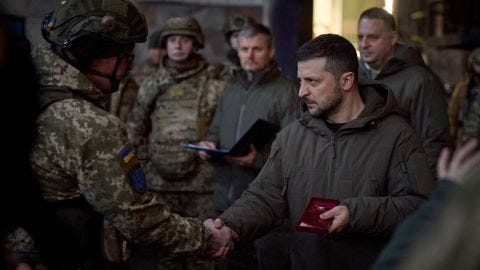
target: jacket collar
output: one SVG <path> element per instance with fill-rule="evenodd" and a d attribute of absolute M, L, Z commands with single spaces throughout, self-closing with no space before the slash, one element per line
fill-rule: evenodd
<path fill-rule="evenodd" d="M 364 128 L 373 127 L 380 121 L 387 116 L 391 114 L 400 114 L 397 102 L 391 90 L 386 86 L 376 81 L 368 80 L 359 80 L 359 87 L 360 95 L 365 104 L 365 107 L 357 118 L 345 124 L 339 131 L 340 132 L 346 130 L 356 130 Z M 299 121 L 308 128 L 319 134 L 327 134 L 331 132 L 325 124 L 325 119 L 312 117 L 308 111 L 304 111 Z"/>
<path fill-rule="evenodd" d="M 174 62 L 167 57 L 164 57 L 164 59 L 161 63 L 161 67 L 164 68 L 173 79 L 178 82 L 193 76 L 207 68 L 208 64 L 204 57 L 198 54 L 191 54 L 186 60 L 181 63 Z"/>
<path fill-rule="evenodd" d="M 373 76 L 371 72 L 368 68 L 366 63 L 362 60 L 359 61 L 359 73 L 364 77 L 370 79 L 375 79 L 379 80 L 387 76 L 398 72 L 399 71 L 411 66 L 426 66 L 421 56 L 420 52 L 416 49 L 408 45 L 400 43 L 397 43 L 395 46 L 394 56 L 385 63 L 377 77 L 373 78 Z"/>
<path fill-rule="evenodd" d="M 74 67 L 66 62 L 51 50 L 45 46 L 42 45 L 35 48 L 32 52 L 32 56 L 38 73 L 40 86 L 64 87 L 75 93 L 75 92 L 80 96 L 85 96 L 96 105 L 105 108 L 106 106 L 106 101 L 103 93 L 92 84 L 84 74 Z"/>
<path fill-rule="evenodd" d="M 266 69 L 259 71 L 252 72 L 251 75 L 248 75 L 247 72 L 242 69 L 233 72 L 237 80 L 244 88 L 248 89 L 252 85 L 259 85 L 270 81 L 277 77 L 281 74 L 279 66 L 276 61 L 272 60 L 271 61 Z M 252 79 L 250 80 L 247 79 L 247 76 L 252 76 Z"/>

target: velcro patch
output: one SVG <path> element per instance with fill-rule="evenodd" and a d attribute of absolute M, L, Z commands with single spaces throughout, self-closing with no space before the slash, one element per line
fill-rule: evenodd
<path fill-rule="evenodd" d="M 146 188 L 146 181 L 144 173 L 140 165 L 137 165 L 129 174 L 130 182 L 134 190 L 141 193 L 145 192 Z"/>
<path fill-rule="evenodd" d="M 50 19 L 50 20 L 47 25 L 49 28 L 52 28 L 54 25 L 56 21 L 56 18 L 52 16 Z"/>
<path fill-rule="evenodd" d="M 126 164 L 127 164 L 135 157 L 135 153 L 134 149 L 130 146 L 126 146 L 123 150 L 121 150 L 119 154 L 122 161 Z"/>

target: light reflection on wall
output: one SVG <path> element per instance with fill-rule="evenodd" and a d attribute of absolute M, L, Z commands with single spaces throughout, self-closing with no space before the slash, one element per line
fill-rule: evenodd
<path fill-rule="evenodd" d="M 313 7 L 313 37 L 317 36 L 321 34 L 329 33 L 342 34 L 342 21 L 343 13 L 342 15 L 343 5 L 343 0 L 314 0 Z"/>

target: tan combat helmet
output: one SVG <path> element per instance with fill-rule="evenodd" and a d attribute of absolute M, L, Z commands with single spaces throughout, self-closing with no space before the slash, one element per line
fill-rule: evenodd
<path fill-rule="evenodd" d="M 195 18 L 188 16 L 184 16 L 182 17 L 174 17 L 167 20 L 165 26 L 162 30 L 161 36 L 160 37 L 160 41 L 162 48 L 166 48 L 166 41 L 169 36 L 174 35 L 181 35 L 188 36 L 194 38 L 195 44 L 199 49 L 204 48 L 205 39 L 201 28 L 199 24 Z"/>
<path fill-rule="evenodd" d="M 84 69 L 88 61 L 97 56 L 100 56 L 107 51 L 116 51 L 121 52 L 133 48 L 135 43 L 145 42 L 148 33 L 146 21 L 144 17 L 133 4 L 126 0 L 60 0 L 56 9 L 45 17 L 42 23 L 42 34 L 46 41 L 50 43 L 53 49 L 68 62 L 81 70 Z"/>
<path fill-rule="evenodd" d="M 226 41 L 229 42 L 230 36 L 233 32 L 236 32 L 241 30 L 245 27 L 251 25 L 257 24 L 257 23 L 252 17 L 238 14 L 234 14 L 236 15 L 229 16 L 226 21 L 223 30 L 225 37 Z"/>

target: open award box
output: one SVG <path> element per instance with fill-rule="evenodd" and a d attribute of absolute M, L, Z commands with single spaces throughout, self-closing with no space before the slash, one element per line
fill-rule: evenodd
<path fill-rule="evenodd" d="M 333 219 L 320 219 L 320 215 L 325 212 L 333 208 L 339 204 L 339 201 L 335 199 L 317 198 L 313 197 L 310 201 L 308 205 L 296 226 L 296 231 L 310 232 L 323 234 L 328 232 L 328 229 Z"/>

